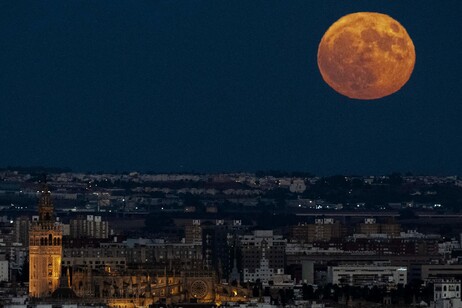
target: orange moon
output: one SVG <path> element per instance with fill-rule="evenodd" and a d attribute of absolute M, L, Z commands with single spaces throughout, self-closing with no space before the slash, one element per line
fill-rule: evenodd
<path fill-rule="evenodd" d="M 400 23 L 389 16 L 384 14 L 368 12 L 360 12 L 344 16 L 334 23 L 326 32 L 322 38 L 318 50 L 318 67 L 325 82 L 337 92 L 350 98 L 366 100 L 378 99 L 396 92 L 404 86 L 411 76 L 415 63 L 415 47 L 405 28 Z"/>

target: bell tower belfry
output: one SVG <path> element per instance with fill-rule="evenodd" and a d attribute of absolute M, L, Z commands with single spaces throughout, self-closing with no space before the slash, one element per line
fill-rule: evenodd
<path fill-rule="evenodd" d="M 59 280 L 61 276 L 62 242 L 62 228 L 61 224 L 55 221 L 54 210 L 49 189 L 47 185 L 43 183 L 40 194 L 41 194 L 38 206 L 39 216 L 38 220 L 32 222 L 29 232 L 29 296 L 37 298 L 51 296 L 52 292 L 59 287 Z"/>

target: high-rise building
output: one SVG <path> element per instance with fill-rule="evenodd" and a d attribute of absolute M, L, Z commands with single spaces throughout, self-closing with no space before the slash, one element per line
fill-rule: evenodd
<path fill-rule="evenodd" d="M 236 256 L 237 248 L 236 250 L 237 235 L 244 233 L 240 220 L 229 221 L 221 220 L 216 220 L 214 224 L 206 224 L 202 225 L 202 234 L 203 238 L 202 241 L 204 264 L 207 268 L 216 270 L 220 279 L 228 279 L 229 275 L 232 271 L 236 260 L 236 266 L 237 264 Z"/>
<path fill-rule="evenodd" d="M 291 232 L 292 238 L 300 242 L 304 242 L 309 243 L 321 241 L 325 242 L 330 240 L 335 239 L 341 238 L 342 234 L 342 225 L 338 222 L 330 218 L 325 218 L 323 219 L 316 219 L 314 224 L 301 224 L 291 227 Z"/>
<path fill-rule="evenodd" d="M 240 236 L 240 247 L 242 259 L 242 267 L 244 275 L 244 281 L 255 281 L 259 279 L 262 281 L 270 278 L 271 274 L 279 273 L 283 273 L 285 265 L 285 250 L 287 241 L 280 235 L 274 235 L 272 230 L 255 230 L 252 235 L 248 235 Z"/>
<path fill-rule="evenodd" d="M 363 234 L 369 235 L 374 234 L 379 234 L 380 232 L 380 224 L 378 224 L 374 218 L 366 218 L 364 221 L 364 223 L 360 223 L 358 226 L 358 233 Z"/>
<path fill-rule="evenodd" d="M 107 239 L 111 235 L 110 232 L 108 221 L 103 221 L 101 216 L 87 215 L 86 218 L 80 217 L 76 219 L 72 219 L 70 222 L 70 238 L 88 238 Z"/>
<path fill-rule="evenodd" d="M 202 243 L 202 234 L 201 221 L 199 220 L 192 220 L 192 223 L 190 224 L 185 225 L 185 242 L 189 244 L 194 243 Z"/>
<path fill-rule="evenodd" d="M 16 243 L 20 243 L 24 246 L 27 246 L 29 241 L 29 235 L 30 221 L 28 217 L 24 216 L 19 216 L 21 217 L 16 218 L 14 222 L 14 240 Z"/>
<path fill-rule="evenodd" d="M 385 234 L 391 237 L 398 237 L 400 234 L 400 225 L 391 221 L 384 223 L 377 223 L 375 218 L 366 218 L 363 223 L 359 224 L 358 229 L 358 233 L 367 235 L 376 234 Z"/>
<path fill-rule="evenodd" d="M 38 218 L 33 219 L 29 232 L 29 296 L 35 298 L 46 297 L 50 296 L 59 286 L 59 281 L 61 274 L 62 244 L 62 228 L 60 223 L 56 222 L 54 214 L 54 210 L 50 192 L 47 186 L 43 185 L 38 207 L 39 213 Z"/>

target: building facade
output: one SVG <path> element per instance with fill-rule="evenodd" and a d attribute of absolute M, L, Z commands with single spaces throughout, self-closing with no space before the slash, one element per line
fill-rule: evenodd
<path fill-rule="evenodd" d="M 322 219 L 316 219 L 314 224 L 300 224 L 291 228 L 291 233 L 293 239 L 299 242 L 306 243 L 310 243 L 320 241 L 329 241 L 333 239 L 337 239 L 341 238 L 342 234 L 342 225 L 330 218 L 326 218 Z"/>
<path fill-rule="evenodd" d="M 360 286 L 360 287 L 373 285 L 382 286 L 388 286 L 392 285 L 395 286 L 399 284 L 403 285 L 407 285 L 407 268 L 405 267 L 388 266 L 384 265 L 368 264 L 370 265 L 352 265 L 332 266 L 328 267 L 328 282 L 334 284 L 341 285 Z"/>
<path fill-rule="evenodd" d="M 461 285 L 460 281 L 454 280 L 439 280 L 434 283 L 434 302 L 429 307 L 436 308 L 462 308 L 461 293 Z"/>
<path fill-rule="evenodd" d="M 101 216 L 87 215 L 86 218 L 82 217 L 75 219 L 70 220 L 70 234 L 71 238 L 88 238 L 107 239 L 111 234 L 109 226 L 108 221 L 102 220 Z"/>

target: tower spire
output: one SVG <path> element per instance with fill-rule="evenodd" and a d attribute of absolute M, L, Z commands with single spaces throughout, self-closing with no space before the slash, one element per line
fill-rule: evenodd
<path fill-rule="evenodd" d="M 39 222 L 46 223 L 53 223 L 54 221 L 54 209 L 51 197 L 51 194 L 47 183 L 46 176 L 44 174 L 42 183 L 40 185 L 40 196 L 38 209 L 39 211 Z"/>

